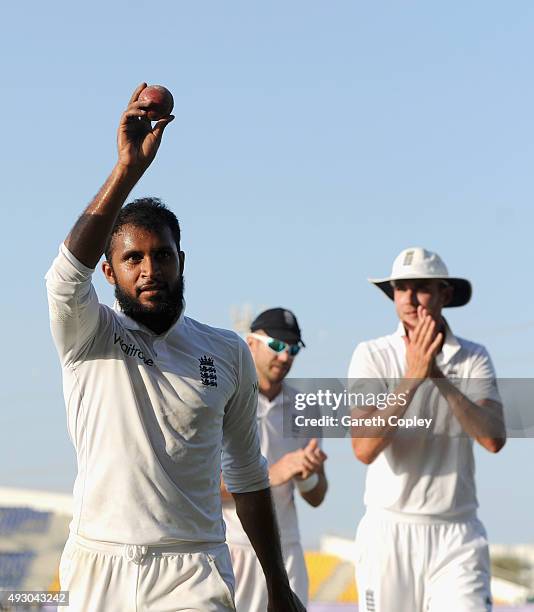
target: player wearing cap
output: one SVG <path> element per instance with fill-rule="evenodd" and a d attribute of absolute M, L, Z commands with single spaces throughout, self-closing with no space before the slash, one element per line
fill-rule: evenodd
<path fill-rule="evenodd" d="M 421 248 L 409 248 L 396 257 L 390 277 L 370 280 L 393 300 L 400 323 L 393 334 L 358 344 L 348 370 L 352 389 L 369 384 L 375 391 L 392 392 L 396 396 L 385 410 L 359 407 L 353 412 L 358 416 L 382 416 L 383 423 L 373 428 L 353 429 L 352 446 L 357 458 L 368 465 L 365 494 L 366 513 L 359 525 L 356 538 L 356 570 L 361 604 L 365 612 L 479 612 L 491 610 L 489 554 L 486 533 L 478 518 L 474 474 L 473 439 L 491 452 L 498 452 L 506 441 L 501 403 L 489 354 L 483 346 L 456 336 L 442 315 L 442 308 L 466 305 L 471 295 L 471 284 L 465 279 L 451 277 L 439 256 Z M 432 434 L 417 429 L 410 435 L 395 425 L 399 418 L 420 415 L 432 419 Z"/>
<path fill-rule="evenodd" d="M 70 592 L 70 610 L 89 612 L 173 612 L 177 610 L 234 611 L 232 564 L 225 541 L 219 490 L 221 467 L 229 490 L 233 493 L 240 521 L 253 544 L 267 577 L 270 611 L 304 610 L 289 587 L 275 522 L 265 462 L 260 452 L 256 421 L 257 378 L 249 350 L 235 333 L 209 327 L 184 316 L 183 287 L 184 254 L 180 249 L 180 228 L 175 215 L 158 201 L 148 197 L 121 208 L 129 193 L 154 159 L 166 126 L 174 117 L 164 117 L 153 128 L 146 114 L 150 103 L 138 101 L 144 83 L 134 93 L 120 123 L 118 134 L 118 161 L 107 181 L 75 224 L 48 273 L 47 284 L 52 334 L 61 360 L 69 432 L 77 452 L 78 472 L 74 489 L 74 514 L 60 567 L 61 588 Z M 115 288 L 117 303 L 113 310 L 99 302 L 90 278 L 104 250 L 107 258 L 102 267 L 106 278 Z"/>
<path fill-rule="evenodd" d="M 323 466 L 326 456 L 320 447 L 317 439 L 284 436 L 284 418 L 294 405 L 294 392 L 284 380 L 290 370 L 295 357 L 304 345 L 298 323 L 293 313 L 284 308 L 273 308 L 263 312 L 252 322 L 247 341 L 253 356 L 258 377 L 260 394 L 258 400 L 257 415 L 262 453 L 267 459 L 274 502 L 280 530 L 284 560 L 291 586 L 300 599 L 306 604 L 308 595 L 308 580 L 300 538 L 294 495 L 295 488 L 310 505 L 317 506 L 322 503 L 327 489 L 327 483 Z M 222 482 L 223 513 L 227 528 L 227 539 L 230 549 L 236 581 L 236 607 L 238 612 L 265 612 L 267 608 L 267 593 L 264 582 L 261 578 L 261 567 L 248 538 L 238 521 L 233 502 Z"/>

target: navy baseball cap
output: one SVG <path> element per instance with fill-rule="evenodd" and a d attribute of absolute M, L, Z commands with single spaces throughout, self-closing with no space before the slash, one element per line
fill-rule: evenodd
<path fill-rule="evenodd" d="M 262 330 L 275 339 L 280 340 L 289 344 L 299 344 L 304 347 L 305 345 L 301 337 L 301 331 L 295 316 L 290 310 L 279 307 L 266 310 L 258 315 L 251 324 L 250 329 L 251 332 Z"/>

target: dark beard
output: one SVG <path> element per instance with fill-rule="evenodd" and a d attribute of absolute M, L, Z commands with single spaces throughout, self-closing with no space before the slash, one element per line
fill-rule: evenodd
<path fill-rule="evenodd" d="M 183 307 L 184 287 L 184 278 L 182 274 L 173 289 L 165 293 L 164 297 L 153 301 L 154 306 L 150 308 L 142 305 L 137 299 L 133 298 L 124 292 L 119 285 L 115 285 L 115 297 L 122 311 L 129 317 L 147 327 L 158 334 L 164 332 L 173 324 L 180 314 Z"/>

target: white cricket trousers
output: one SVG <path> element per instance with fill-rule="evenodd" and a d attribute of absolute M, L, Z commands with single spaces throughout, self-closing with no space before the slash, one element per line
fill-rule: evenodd
<path fill-rule="evenodd" d="M 235 611 L 233 596 L 234 582 L 230 556 L 226 544 L 207 544 L 181 543 L 177 545 L 159 546 L 124 545 L 88 540 L 76 535 L 70 535 L 62 555 L 60 565 L 60 588 L 69 592 L 69 606 L 64 609 L 73 612 L 222 612 Z"/>
<path fill-rule="evenodd" d="M 487 535 L 482 523 L 476 518 L 470 518 L 464 522 L 410 522 L 404 519 L 399 520 L 396 514 L 383 511 L 368 510 L 357 528 L 355 567 L 361 612 L 491 612 L 490 565 Z"/>
<path fill-rule="evenodd" d="M 263 571 L 252 546 L 229 544 L 230 551 L 235 577 L 235 599 L 237 612 L 266 612 L 268 601 L 266 584 Z M 290 586 L 306 607 L 308 598 L 308 578 L 303 551 L 299 542 L 292 544 L 287 544 L 282 546 L 285 567 L 288 575 Z"/>

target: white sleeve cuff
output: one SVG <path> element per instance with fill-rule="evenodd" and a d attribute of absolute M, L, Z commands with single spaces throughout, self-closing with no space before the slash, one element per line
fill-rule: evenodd
<path fill-rule="evenodd" d="M 267 463 L 266 459 L 260 455 L 257 460 L 247 466 L 241 466 L 236 468 L 228 467 L 223 463 L 223 476 L 227 489 L 232 493 L 246 493 L 269 488 L 269 481 Z"/>
<path fill-rule="evenodd" d="M 72 265 L 80 272 L 87 274 L 92 274 L 95 270 L 94 268 L 90 268 L 86 266 L 78 260 L 66 246 L 63 242 L 60 246 L 60 253 L 65 256 L 65 257 L 69 262 Z"/>
<path fill-rule="evenodd" d="M 304 480 L 294 479 L 297 487 L 301 493 L 305 493 L 310 491 L 314 489 L 319 483 L 319 477 L 317 473 L 311 474 L 311 476 Z"/>

